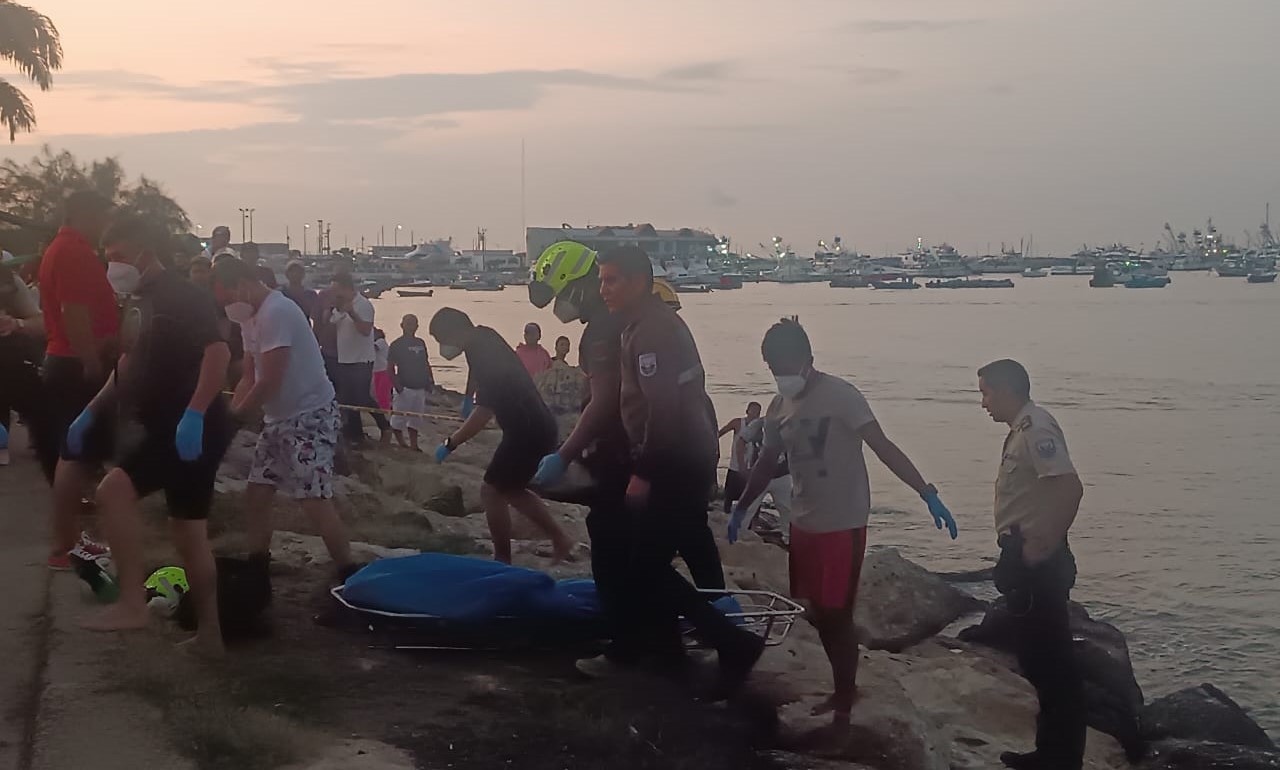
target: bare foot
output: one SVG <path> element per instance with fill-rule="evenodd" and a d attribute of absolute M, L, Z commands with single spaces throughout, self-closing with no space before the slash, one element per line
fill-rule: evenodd
<path fill-rule="evenodd" d="M 575 560 L 573 553 L 574 543 L 567 538 L 558 542 L 553 542 L 552 565 L 558 565 L 567 562 L 573 563 Z"/>
<path fill-rule="evenodd" d="M 811 709 L 811 716 L 832 715 L 833 724 L 849 724 L 852 707 L 856 703 L 857 697 L 856 692 L 851 695 L 833 694 Z"/>
<path fill-rule="evenodd" d="M 218 636 L 208 635 L 203 636 L 197 633 L 197 635 L 178 644 L 177 648 L 182 651 L 204 659 L 222 659 L 225 654 L 225 647 L 222 641 Z"/>
<path fill-rule="evenodd" d="M 118 603 L 92 614 L 81 621 L 80 626 L 87 630 L 99 632 L 109 632 L 144 629 L 147 625 L 150 617 L 148 607 L 144 604 L 133 607 Z"/>

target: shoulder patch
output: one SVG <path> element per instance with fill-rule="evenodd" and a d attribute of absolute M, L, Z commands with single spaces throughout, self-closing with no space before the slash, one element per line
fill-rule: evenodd
<path fill-rule="evenodd" d="M 1038 442 L 1036 445 L 1037 454 L 1043 459 L 1051 459 L 1056 455 L 1058 450 L 1054 439 L 1050 438 Z"/>
<path fill-rule="evenodd" d="M 1031 428 L 1033 423 L 1032 417 L 1030 415 L 1026 415 L 1019 421 L 1015 427 L 1015 430 L 1020 431 L 1025 431 Z"/>
<path fill-rule="evenodd" d="M 658 370 L 658 361 L 656 353 L 645 353 L 638 356 L 638 370 L 641 376 L 646 377 L 651 377 L 655 376 Z"/>

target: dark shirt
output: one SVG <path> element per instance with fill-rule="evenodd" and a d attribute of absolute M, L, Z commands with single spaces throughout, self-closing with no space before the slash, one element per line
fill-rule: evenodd
<path fill-rule="evenodd" d="M 393 383 L 400 387 L 417 390 L 430 390 L 434 384 L 433 375 L 428 359 L 426 342 L 417 337 L 402 336 L 391 343 L 388 350 L 388 364 L 393 377 Z"/>
<path fill-rule="evenodd" d="M 713 474 L 719 455 L 718 429 L 713 406 L 705 388 L 705 375 L 692 334 L 678 314 L 655 295 L 649 295 L 629 318 L 622 334 L 620 409 L 637 475 L 651 481 L 668 475 L 686 477 L 690 475 Z"/>
<path fill-rule="evenodd" d="M 223 340 L 218 328 L 216 304 L 210 294 L 169 270 L 145 281 L 139 290 L 137 300 L 126 309 L 122 332 L 122 342 L 128 358 L 118 386 L 119 400 L 128 416 L 135 417 L 145 426 L 169 429 L 175 426 L 188 406 L 197 384 L 205 350 L 209 345 Z M 225 404 L 220 396 L 210 405 L 208 413 L 223 412 Z"/>
<path fill-rule="evenodd" d="M 506 434 L 543 436 L 550 425 L 551 435 L 555 436 L 556 426 L 553 416 L 541 397 L 532 379 L 514 351 L 497 332 L 488 327 L 478 326 L 465 351 L 469 372 L 469 379 L 474 389 L 476 406 L 482 406 L 493 411 L 498 425 Z"/>
<path fill-rule="evenodd" d="M 602 313 L 587 323 L 580 340 L 579 349 L 580 365 L 589 380 L 606 373 L 618 378 L 620 371 L 623 322 L 616 314 Z M 594 465 L 629 466 L 630 450 L 620 411 L 610 417 L 609 423 L 592 445 L 584 453 L 584 459 L 590 468 Z M 591 397 L 589 388 L 584 406 L 590 402 Z"/>
<path fill-rule="evenodd" d="M 281 290 L 284 295 L 290 299 L 301 308 L 309 321 L 313 321 L 315 319 L 319 301 L 317 293 L 313 290 L 304 288 L 296 289 L 290 285 L 287 285 Z"/>
<path fill-rule="evenodd" d="M 320 345 L 323 356 L 334 359 L 338 357 L 337 336 L 337 326 L 330 320 L 331 312 L 335 306 L 332 291 L 326 289 L 317 293 L 316 312 L 312 317 L 315 334 Z"/>

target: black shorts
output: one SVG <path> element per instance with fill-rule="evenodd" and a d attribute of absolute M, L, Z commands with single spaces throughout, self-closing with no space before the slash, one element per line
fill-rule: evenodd
<path fill-rule="evenodd" d="M 140 500 L 158 491 L 164 491 L 170 518 L 181 520 L 200 520 L 209 517 L 217 471 L 233 435 L 229 421 L 209 414 L 206 419 L 202 454 L 195 462 L 185 462 L 178 457 L 175 441 L 176 426 L 142 430 L 137 445 L 123 447 L 118 466 L 130 479 Z M 125 443 L 130 429 L 120 429 Z"/>
<path fill-rule="evenodd" d="M 518 432 L 506 431 L 487 468 L 482 481 L 501 492 L 513 492 L 527 488 L 542 458 L 557 449 L 557 435 L 553 424 L 549 429 L 534 429 Z"/>
<path fill-rule="evenodd" d="M 746 483 L 746 479 L 745 475 L 735 470 L 730 469 L 726 473 L 723 491 L 724 499 L 724 506 L 726 513 L 730 512 L 735 501 L 739 499 L 745 489 Z"/>

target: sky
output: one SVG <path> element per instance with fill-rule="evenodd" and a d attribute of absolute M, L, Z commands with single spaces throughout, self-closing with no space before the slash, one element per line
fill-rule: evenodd
<path fill-rule="evenodd" d="M 24 0 L 51 17 L 61 32 L 66 63 L 47 94 L 24 86 L 36 106 L 39 130 L 0 150 L 4 158 L 28 159 L 42 143 L 88 158 L 116 155 L 130 172 L 159 180 L 205 230 L 228 223 L 239 237 L 239 207 L 255 208 L 255 240 L 300 242 L 304 222 L 330 221 L 333 247 L 449 236 L 466 249 L 483 226 L 490 246 L 523 249 L 522 226 L 652 223 L 659 227 L 702 227 L 730 237 L 744 251 L 777 235 L 803 254 L 838 234 L 850 248 L 875 254 L 903 251 L 920 238 L 976 255 L 1033 238 L 1036 253 L 1069 253 L 1084 244 L 1156 245 L 1166 221 L 1187 232 L 1209 218 L 1239 243 L 1261 224 L 1267 200 L 1280 207 L 1280 2 L 1265 0 L 544 0 L 369 0 L 355 5 L 289 0 L 219 2 Z"/>

